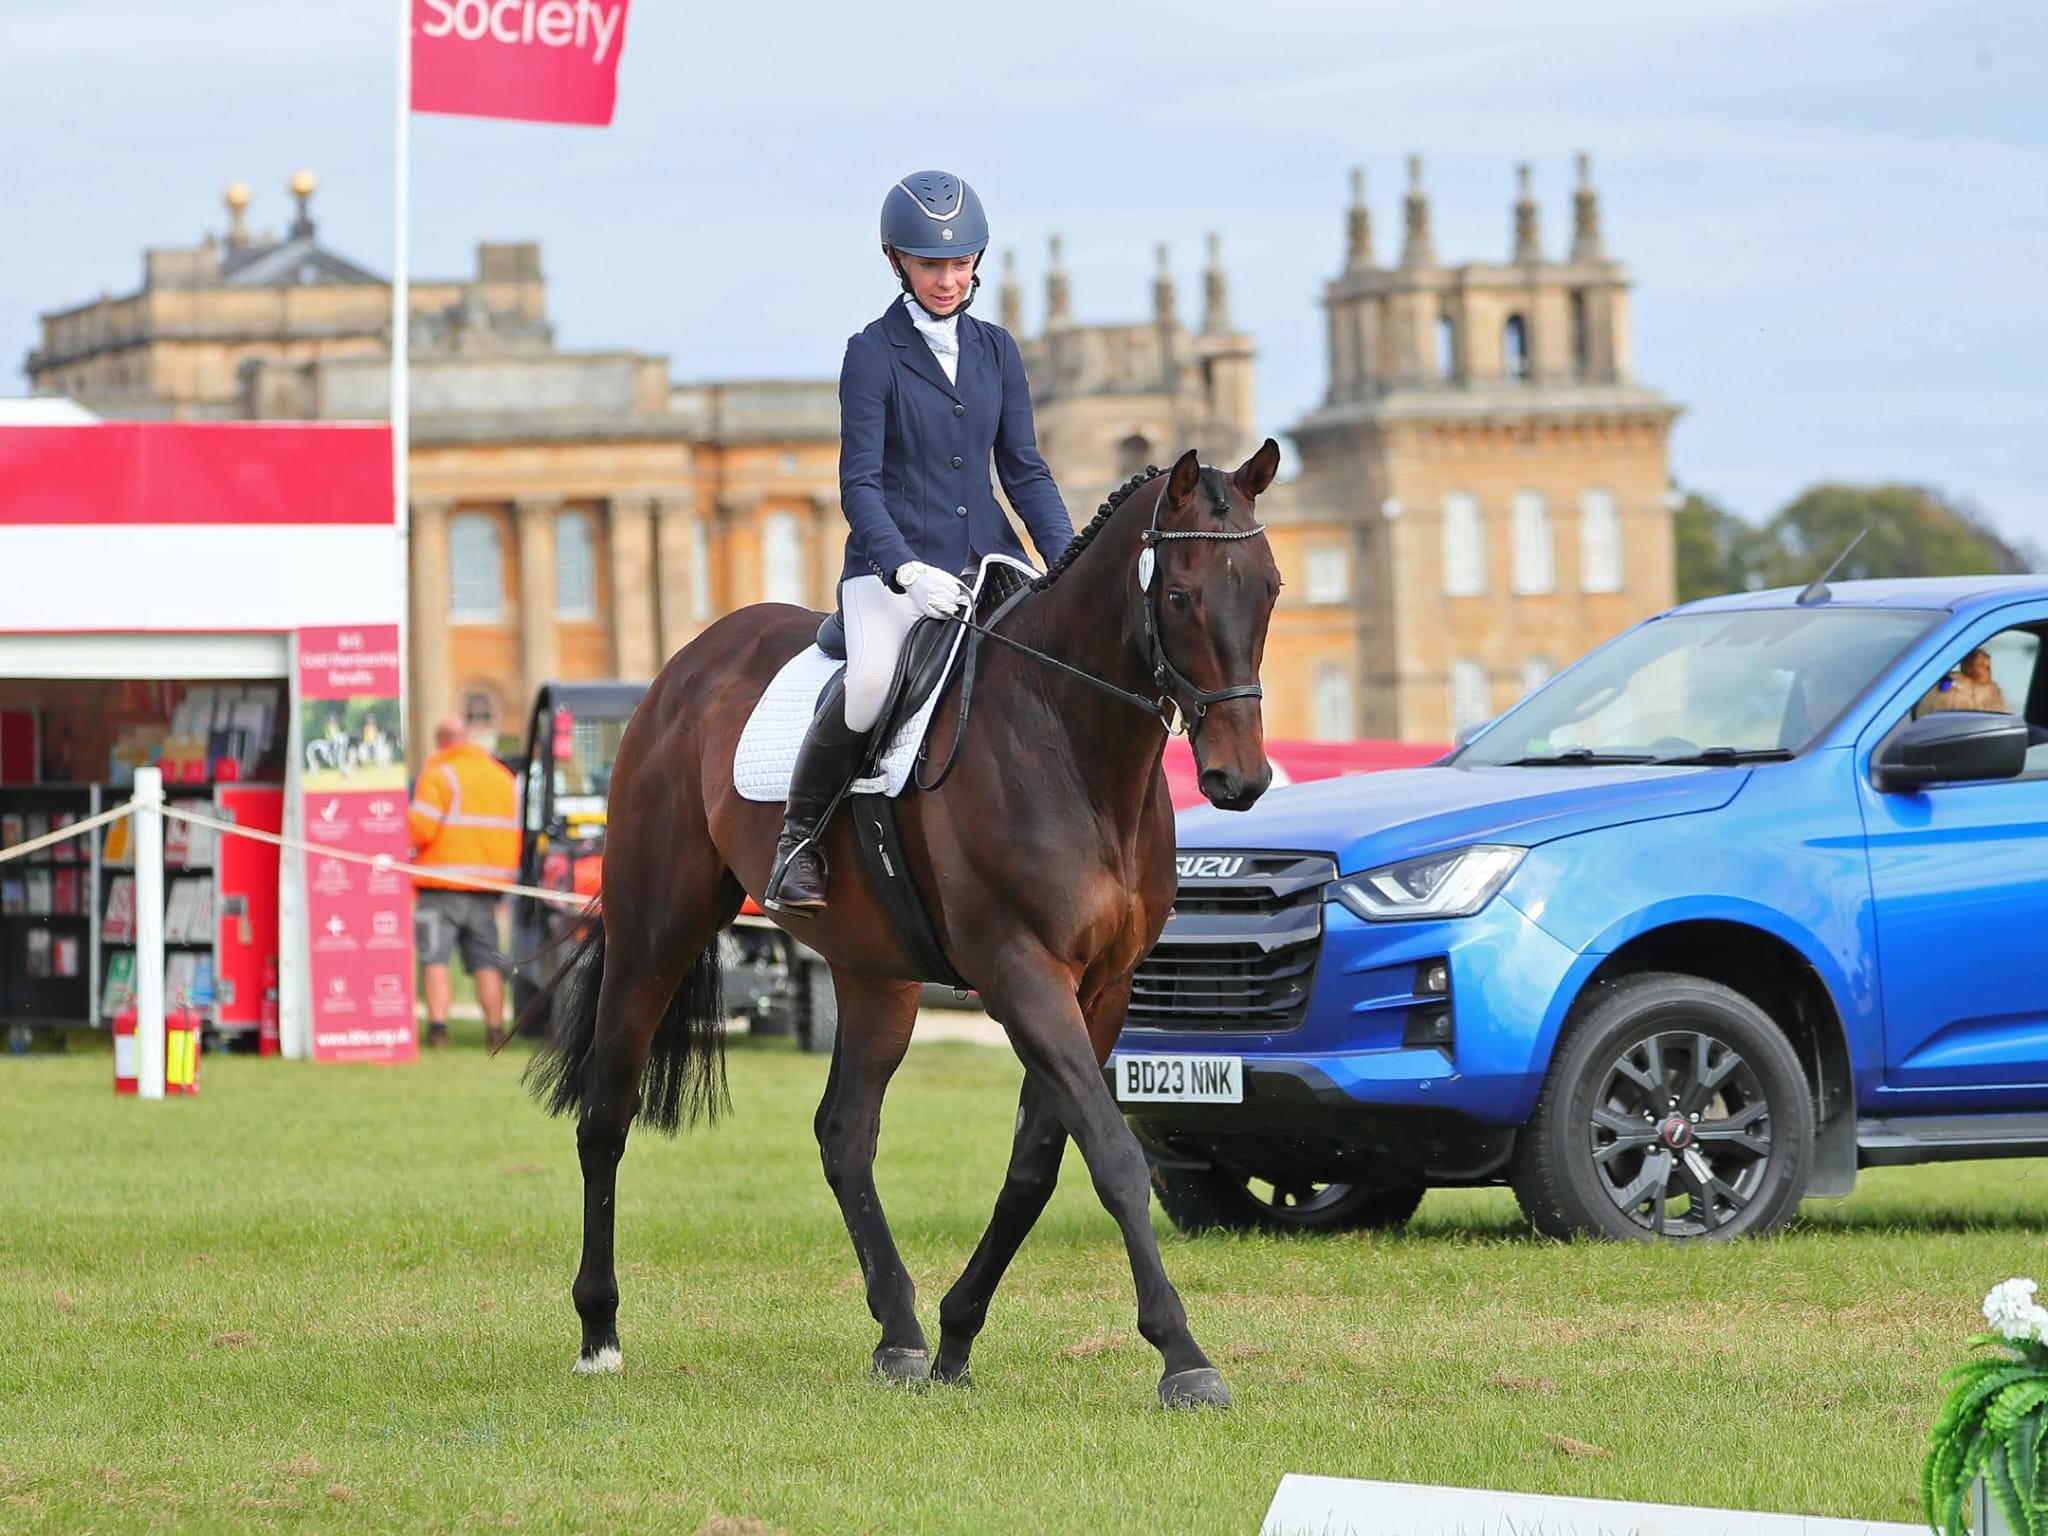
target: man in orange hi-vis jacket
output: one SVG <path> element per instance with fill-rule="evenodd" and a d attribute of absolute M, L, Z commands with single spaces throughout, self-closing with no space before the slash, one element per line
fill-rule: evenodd
<path fill-rule="evenodd" d="M 436 751 L 420 771 L 408 813 L 415 863 L 446 875 L 512 880 L 519 854 L 516 783 L 510 771 L 468 738 L 463 722 L 451 715 L 436 726 Z M 423 969 L 429 1024 L 428 1047 L 445 1046 L 452 988 L 449 960 L 459 946 L 464 966 L 474 980 L 490 1047 L 495 1050 L 503 1038 L 505 960 L 498 948 L 497 895 L 429 872 L 416 874 L 415 939 Z"/>

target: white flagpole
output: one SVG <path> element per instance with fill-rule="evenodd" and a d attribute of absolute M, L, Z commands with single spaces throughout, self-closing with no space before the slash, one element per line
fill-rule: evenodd
<path fill-rule="evenodd" d="M 411 0 L 394 0 L 398 16 L 397 94 L 395 132 L 395 248 L 392 293 L 390 408 L 392 436 L 394 513 L 398 563 L 399 607 L 398 611 L 400 694 L 410 704 L 408 693 L 410 617 L 409 602 L 409 139 L 411 80 Z M 415 734 L 409 717 L 404 724 L 407 756 L 416 754 Z"/>

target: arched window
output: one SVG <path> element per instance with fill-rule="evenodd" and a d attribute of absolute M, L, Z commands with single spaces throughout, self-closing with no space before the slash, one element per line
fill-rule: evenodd
<path fill-rule="evenodd" d="M 1453 732 L 1486 720 L 1493 714 L 1488 676 L 1483 662 L 1471 659 L 1459 659 L 1452 663 L 1450 671 L 1450 698 Z"/>
<path fill-rule="evenodd" d="M 566 620 L 590 620 L 596 615 L 596 574 L 590 518 L 582 512 L 562 512 L 555 517 L 556 592 L 556 618 Z"/>
<path fill-rule="evenodd" d="M 1323 666 L 1316 671 L 1312 685 L 1313 739 L 1326 741 L 1347 740 L 1354 735 L 1351 682 L 1344 669 L 1337 666 Z"/>
<path fill-rule="evenodd" d="M 806 596 L 802 564 L 801 532 L 795 515 L 778 512 L 765 517 L 762 524 L 763 597 L 765 601 L 802 605 Z"/>
<path fill-rule="evenodd" d="M 1456 326 L 1451 314 L 1446 312 L 1439 315 L 1436 330 L 1436 366 L 1438 377 L 1445 380 L 1455 379 L 1457 366 L 1456 349 Z"/>
<path fill-rule="evenodd" d="M 1504 373 L 1509 380 L 1527 380 L 1529 373 L 1526 327 L 1523 317 L 1519 314 L 1509 315 L 1504 327 L 1503 343 Z"/>
<path fill-rule="evenodd" d="M 1544 684 L 1554 673 L 1548 660 L 1540 656 L 1533 656 L 1524 660 L 1519 670 L 1520 693 L 1525 696 Z"/>
<path fill-rule="evenodd" d="M 1477 499 L 1469 493 L 1453 492 L 1444 497 L 1442 505 L 1442 537 L 1443 589 L 1446 596 L 1482 595 L 1486 588 L 1486 569 L 1483 519 Z"/>
<path fill-rule="evenodd" d="M 1581 588 L 1588 593 L 1618 592 L 1623 587 L 1623 569 L 1621 535 L 1616 498 L 1606 490 L 1590 489 L 1581 494 L 1580 505 Z"/>
<path fill-rule="evenodd" d="M 1551 592 L 1555 585 L 1553 548 L 1546 498 L 1539 492 L 1526 491 L 1515 494 L 1512 505 L 1513 589 L 1517 594 L 1542 594 Z"/>
<path fill-rule="evenodd" d="M 452 622 L 493 623 L 503 620 L 503 562 L 499 528 L 493 518 L 478 514 L 456 516 L 449 525 L 450 591 L 450 617 Z"/>
<path fill-rule="evenodd" d="M 1118 475 L 1121 480 L 1144 471 L 1151 463 L 1152 448 L 1148 439 L 1140 434 L 1134 434 L 1123 439 L 1118 448 Z"/>
<path fill-rule="evenodd" d="M 477 682 L 466 685 L 461 696 L 461 716 L 472 740 L 488 741 L 496 738 L 501 711 L 500 699 L 496 689 L 488 683 Z"/>

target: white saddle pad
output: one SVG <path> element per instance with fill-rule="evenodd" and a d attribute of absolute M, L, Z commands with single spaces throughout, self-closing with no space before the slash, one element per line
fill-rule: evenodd
<path fill-rule="evenodd" d="M 733 784 L 743 799 L 778 803 L 786 800 L 796 753 L 815 714 L 819 694 L 842 664 L 811 644 L 780 668 L 748 719 L 736 749 Z M 854 781 L 850 793 L 898 795 L 908 782 L 943 689 L 939 688 L 897 729 L 883 754 L 875 776 Z M 977 599 L 995 565 L 1009 566 L 1035 578 L 1035 568 L 1002 554 L 985 556 L 973 585 Z M 966 631 L 955 629 L 945 664 L 949 671 Z"/>

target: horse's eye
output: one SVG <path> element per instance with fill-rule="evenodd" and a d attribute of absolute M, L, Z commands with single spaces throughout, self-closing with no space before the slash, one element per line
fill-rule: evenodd
<path fill-rule="evenodd" d="M 1178 610 L 1186 611 L 1189 607 L 1187 593 L 1177 590 L 1170 590 L 1167 595 L 1169 604 Z"/>

